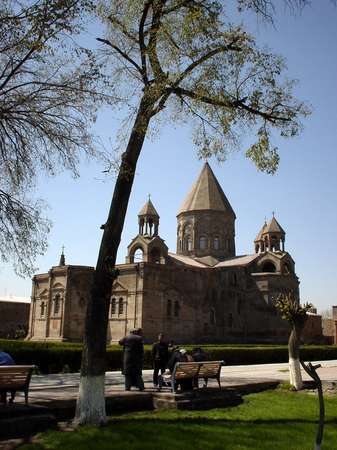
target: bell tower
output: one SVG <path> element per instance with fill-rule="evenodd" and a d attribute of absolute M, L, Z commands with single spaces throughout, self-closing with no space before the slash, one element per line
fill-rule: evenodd
<path fill-rule="evenodd" d="M 257 236 L 254 241 L 255 253 L 260 253 L 270 251 L 285 251 L 285 232 L 274 216 L 273 212 L 273 217 L 271 221 L 267 224 L 266 220 Z"/>
<path fill-rule="evenodd" d="M 145 235 L 150 237 L 158 235 L 159 223 L 159 216 L 153 204 L 151 203 L 150 194 L 148 200 L 141 210 L 138 215 L 139 235 Z"/>
<path fill-rule="evenodd" d="M 158 235 L 159 227 L 159 215 L 151 201 L 150 196 L 149 198 L 141 210 L 138 215 L 138 223 L 139 229 L 138 234 L 128 246 L 128 253 L 126 259 L 126 263 L 137 263 L 144 262 L 148 263 L 165 264 L 168 253 L 168 248 L 163 239 Z"/>

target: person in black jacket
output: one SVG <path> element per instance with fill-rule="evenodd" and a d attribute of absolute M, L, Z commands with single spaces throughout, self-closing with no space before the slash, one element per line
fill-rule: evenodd
<path fill-rule="evenodd" d="M 160 333 L 158 337 L 158 341 L 153 344 L 152 351 L 152 359 L 154 371 L 153 374 L 153 384 L 155 387 L 158 386 L 158 375 L 160 370 L 162 375 L 166 368 L 168 361 L 169 357 L 168 344 L 164 340 L 164 334 Z"/>
<path fill-rule="evenodd" d="M 144 389 L 144 383 L 142 377 L 142 371 L 144 351 L 142 334 L 142 330 L 139 328 L 131 330 L 129 335 L 126 336 L 119 341 L 119 344 L 123 346 L 124 353 L 123 354 L 123 371 L 125 378 L 125 390 L 129 391 L 133 385 L 141 391 L 145 390 Z"/>

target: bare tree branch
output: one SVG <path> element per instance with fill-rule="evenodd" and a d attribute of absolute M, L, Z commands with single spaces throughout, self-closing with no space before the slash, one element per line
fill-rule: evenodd
<path fill-rule="evenodd" d="M 123 58 L 134 66 L 143 77 L 143 72 L 141 67 L 131 58 L 124 52 L 118 47 L 108 40 L 106 39 L 100 38 L 96 38 L 96 40 L 105 44 L 111 47 L 112 48 L 123 57 Z"/>

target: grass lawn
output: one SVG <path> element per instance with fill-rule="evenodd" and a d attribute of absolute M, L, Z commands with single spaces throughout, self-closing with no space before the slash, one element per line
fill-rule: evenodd
<path fill-rule="evenodd" d="M 22 445 L 19 450 L 79 450 L 83 449 L 94 450 L 211 450 L 313 450 L 315 437 L 318 403 L 316 395 L 289 392 L 278 390 L 245 396 L 243 405 L 233 408 L 186 412 L 180 411 L 169 411 L 131 413 L 110 418 L 108 426 L 103 428 L 83 427 L 73 432 L 48 432 L 40 435 L 41 444 Z M 337 397 L 326 397 L 326 422 L 322 450 L 337 450 Z"/>

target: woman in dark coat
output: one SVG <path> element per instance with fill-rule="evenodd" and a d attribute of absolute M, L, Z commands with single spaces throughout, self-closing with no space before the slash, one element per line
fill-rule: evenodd
<path fill-rule="evenodd" d="M 130 330 L 130 334 L 126 336 L 119 341 L 119 344 L 123 346 L 124 353 L 123 354 L 123 371 L 125 378 L 125 390 L 129 391 L 132 386 L 138 387 L 140 391 L 144 391 L 144 383 L 142 377 L 142 372 L 144 349 L 143 344 L 142 331 L 139 327 L 139 329 Z"/>

